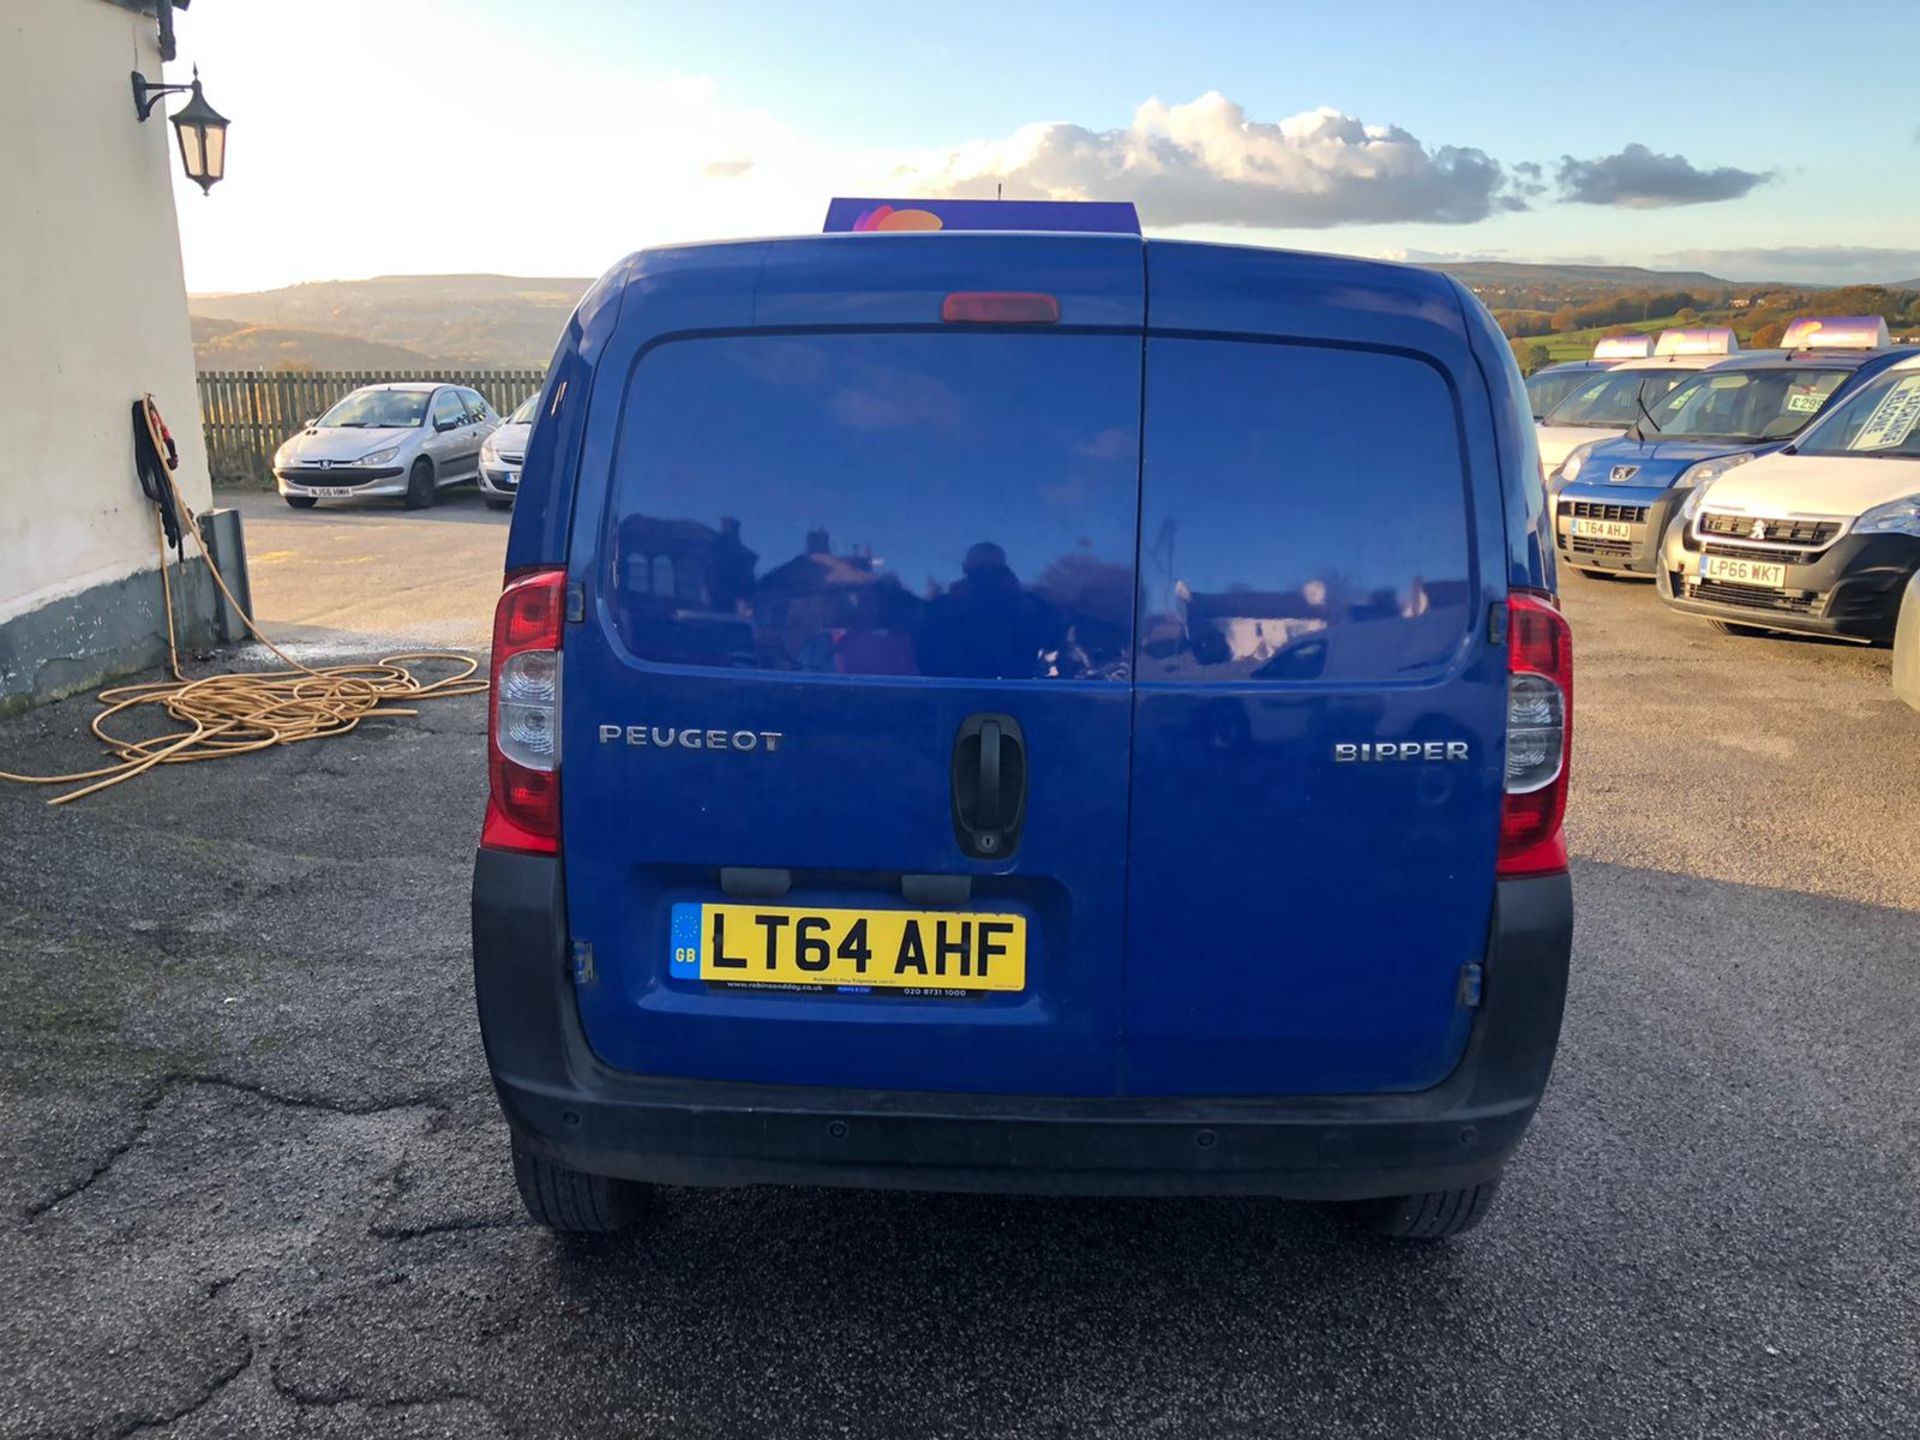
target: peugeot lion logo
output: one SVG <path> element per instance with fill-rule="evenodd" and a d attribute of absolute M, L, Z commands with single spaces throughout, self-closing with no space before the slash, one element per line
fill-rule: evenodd
<path fill-rule="evenodd" d="M 1767 523 L 1763 520 L 1756 520 L 1751 528 L 1749 535 L 1752 540 L 1763 541 L 1768 538 L 1768 530 Z"/>
<path fill-rule="evenodd" d="M 1640 466 L 1636 465 L 1617 465 L 1612 467 L 1609 472 L 1609 482 L 1614 483 L 1624 483 L 1630 480 L 1639 472 Z"/>

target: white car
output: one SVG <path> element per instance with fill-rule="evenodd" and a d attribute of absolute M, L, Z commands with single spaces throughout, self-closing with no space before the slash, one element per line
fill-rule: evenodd
<path fill-rule="evenodd" d="M 1621 360 L 1647 357 L 1653 353 L 1653 337 L 1649 335 L 1605 336 L 1597 342 L 1590 358 L 1547 365 L 1526 378 L 1525 383 L 1533 419 L 1536 424 L 1594 372 L 1608 369 Z"/>
<path fill-rule="evenodd" d="M 504 422 L 483 443 L 480 451 L 479 488 L 487 506 L 498 511 L 510 508 L 517 493 L 534 416 L 541 397 L 537 392 L 521 403 Z"/>
<path fill-rule="evenodd" d="M 1695 371 L 1711 367 L 1739 350 L 1738 340 L 1729 328 L 1671 329 L 1659 335 L 1652 356 L 1624 361 L 1594 375 L 1590 381 L 1575 388 L 1541 420 L 1535 432 L 1544 474 L 1551 475 L 1578 445 L 1622 435 L 1660 398 Z"/>
<path fill-rule="evenodd" d="M 1920 566 L 1920 355 L 1896 363 L 1837 403 L 1786 449 L 1750 462 L 1694 488 L 1666 533 L 1657 578 L 1662 600 L 1675 609 L 1708 617 L 1730 632 L 1791 631 L 1881 644 L 1893 640 L 1903 595 Z"/>
<path fill-rule="evenodd" d="M 356 389 L 279 447 L 271 463 L 280 495 L 295 509 L 310 509 L 322 499 L 402 498 L 409 510 L 433 505 L 441 487 L 476 480 L 481 443 L 501 424 L 497 413 L 475 389 L 435 382 L 396 382 Z"/>

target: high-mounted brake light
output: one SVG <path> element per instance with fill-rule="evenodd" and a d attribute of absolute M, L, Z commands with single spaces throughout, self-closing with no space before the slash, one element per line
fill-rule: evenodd
<path fill-rule="evenodd" d="M 559 853 L 559 780 L 560 660 L 564 615 L 565 571 L 533 570 L 510 577 L 496 608 L 490 671 L 489 758 L 489 797 L 481 838 L 482 847 L 538 854 Z"/>
<path fill-rule="evenodd" d="M 1060 320 L 1060 306 L 1057 298 L 1050 294 L 1031 292 L 955 292 L 946 296 L 942 308 L 942 320 L 947 323 L 986 324 L 1052 324 Z"/>
<path fill-rule="evenodd" d="M 1496 873 L 1505 878 L 1565 872 L 1568 861 L 1563 824 L 1568 789 L 1573 695 L 1571 628 L 1549 596 L 1514 592 L 1508 599 L 1509 676 L 1504 796 Z"/>

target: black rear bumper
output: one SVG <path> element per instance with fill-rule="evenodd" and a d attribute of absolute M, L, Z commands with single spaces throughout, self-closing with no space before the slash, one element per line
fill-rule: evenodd
<path fill-rule="evenodd" d="M 867 1187 L 1095 1194 L 1265 1193 L 1304 1199 L 1364 1198 L 1467 1186 L 1494 1176 L 1522 1137 L 1547 1082 L 1560 1029 L 1571 942 L 1571 887 L 1566 875 L 1500 882 L 1481 1002 L 1462 1063 L 1440 1086 L 1414 1094 L 1287 1098 L 1090 1099 L 805 1088 L 638 1076 L 609 1068 L 593 1056 L 580 1025 L 569 971 L 562 870 L 556 860 L 482 850 L 474 870 L 473 915 L 476 994 L 488 1059 L 504 1113 L 520 1142 L 551 1160 L 592 1173 L 671 1184 L 801 1183 Z"/>

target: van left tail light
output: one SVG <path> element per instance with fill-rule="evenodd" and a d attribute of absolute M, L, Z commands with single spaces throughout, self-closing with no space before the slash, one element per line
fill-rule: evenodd
<path fill-rule="evenodd" d="M 1496 872 L 1502 878 L 1561 873 L 1569 866 L 1563 826 L 1568 791 L 1573 693 L 1571 628 L 1549 596 L 1517 592 L 1510 594 L 1508 634 L 1509 673 L 1503 808 Z"/>
<path fill-rule="evenodd" d="M 488 735 L 489 797 L 480 843 L 487 848 L 554 856 L 559 848 L 560 655 L 564 617 L 565 571 L 540 569 L 511 576 L 496 606 L 490 672 L 490 705 Z"/>

